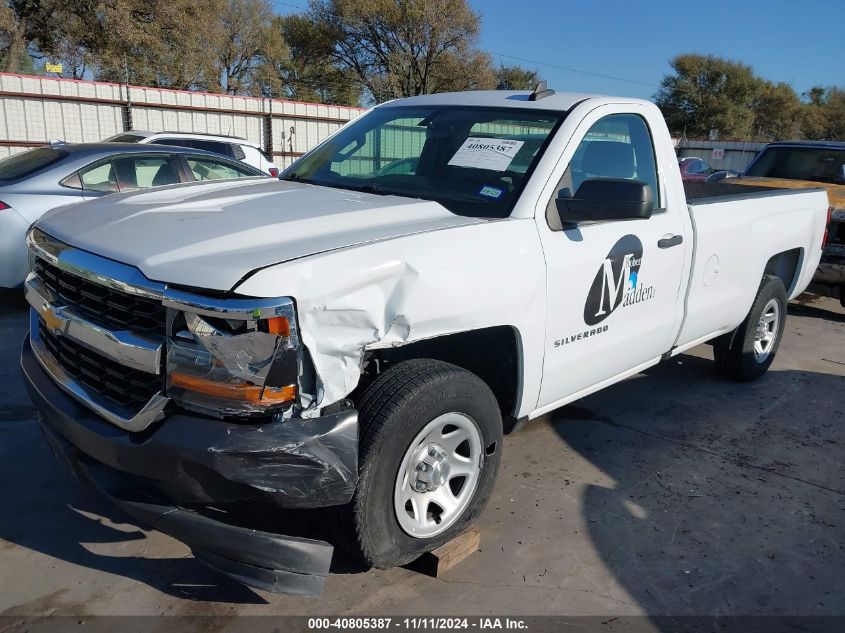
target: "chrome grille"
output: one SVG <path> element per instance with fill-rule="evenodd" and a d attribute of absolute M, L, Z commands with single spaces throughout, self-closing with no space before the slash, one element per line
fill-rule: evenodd
<path fill-rule="evenodd" d="M 129 368 L 111 360 L 65 337 L 53 335 L 46 327 L 43 320 L 39 319 L 39 335 L 45 347 L 66 373 L 89 391 L 127 411 L 136 412 L 149 402 L 153 395 L 164 390 L 164 376 L 151 374 L 135 369 Z"/>
<path fill-rule="evenodd" d="M 72 306 L 81 315 L 112 330 L 127 330 L 145 336 L 164 336 L 166 327 L 166 311 L 161 302 L 150 298 L 135 296 L 92 282 L 57 267 L 37 257 L 34 267 L 34 271 L 50 291 L 68 305 Z"/>
<path fill-rule="evenodd" d="M 298 346 L 295 311 L 290 297 L 259 298 L 214 298 L 170 287 L 163 283 L 149 279 L 137 268 L 72 247 L 46 234 L 36 227 L 26 235 L 32 270 L 25 284 L 25 294 L 30 306 L 30 344 L 33 354 L 58 387 L 104 419 L 129 432 L 138 432 L 165 418 L 170 401 L 166 391 L 164 364 L 167 352 L 167 315 L 170 310 L 226 319 L 251 321 L 281 316 L 288 318 L 291 344 Z"/>

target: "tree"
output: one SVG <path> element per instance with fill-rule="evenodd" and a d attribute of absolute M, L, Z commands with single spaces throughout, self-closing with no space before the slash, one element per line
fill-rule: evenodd
<path fill-rule="evenodd" d="M 28 43 L 31 36 L 32 28 L 30 22 L 32 17 L 39 9 L 39 2 L 32 0 L 5 2 L 0 9 L 0 55 L 2 55 L 2 67 L 5 72 L 19 72 L 21 65 L 27 56 Z"/>
<path fill-rule="evenodd" d="M 181 89 L 216 89 L 220 83 L 213 53 L 215 30 L 208 25 L 215 25 L 217 18 L 216 2 L 198 3 L 193 0 L 100 0 L 96 15 L 104 36 L 96 55 L 95 76 L 100 79 L 121 82 L 127 80 L 133 84 Z"/>
<path fill-rule="evenodd" d="M 274 13 L 269 0 L 218 0 L 214 3 L 218 18 L 208 27 L 213 33 L 212 38 L 215 67 L 220 79 L 220 91 L 230 94 L 238 94 L 246 92 L 261 93 L 261 85 L 254 85 L 259 66 L 269 60 L 284 60 L 287 56 L 288 52 L 280 30 L 274 27 Z"/>
<path fill-rule="evenodd" d="M 361 85 L 351 73 L 336 66 L 329 53 L 331 46 L 320 39 L 326 35 L 317 25 L 304 14 L 293 14 L 286 16 L 276 16 L 273 26 L 287 45 L 288 54 L 281 57 L 267 57 L 256 71 L 257 79 L 265 88 L 268 96 L 343 105 L 359 105 L 361 94 Z"/>
<path fill-rule="evenodd" d="M 845 90 L 838 87 L 832 87 L 828 89 L 825 107 L 828 123 L 828 135 L 830 140 L 845 140 Z"/>
<path fill-rule="evenodd" d="M 757 77 L 749 66 L 712 56 L 692 55 L 681 55 L 671 61 L 674 74 L 664 77 L 655 99 L 663 112 L 672 133 L 693 136 L 706 136 L 714 129 L 723 137 L 740 137 L 773 140 L 804 138 L 824 140 L 845 139 L 845 88 L 816 86 L 803 94 L 803 102 L 789 84 L 773 82 Z"/>
<path fill-rule="evenodd" d="M 750 66 L 710 55 L 685 54 L 675 57 L 670 63 L 675 73 L 663 78 L 660 89 L 655 96 L 655 102 L 661 108 L 671 132 L 678 134 L 684 133 L 689 136 L 708 136 L 713 130 L 721 137 L 747 137 L 752 132 L 754 121 L 753 105 L 761 90 L 761 82 L 754 74 Z"/>
<path fill-rule="evenodd" d="M 803 132 L 806 138 L 817 140 L 845 140 L 845 90 L 837 87 L 826 88 L 817 86 L 812 88 L 804 95 L 807 100 L 804 106 L 802 121 Z"/>
<path fill-rule="evenodd" d="M 537 71 L 526 69 L 517 65 L 512 66 L 500 65 L 496 71 L 496 89 L 503 90 L 533 90 L 541 80 Z"/>
<path fill-rule="evenodd" d="M 64 68 L 63 75 L 78 79 L 83 77 L 87 68 L 93 61 L 92 51 L 100 48 L 103 32 L 102 25 L 97 18 L 101 0 L 10 0 L 0 7 L 0 48 L 3 58 L 2 67 L 9 72 L 29 72 L 33 67 L 33 59 L 61 62 Z"/>
<path fill-rule="evenodd" d="M 795 91 L 789 84 L 783 83 L 774 84 L 767 81 L 761 83 L 759 93 L 753 104 L 755 138 L 760 138 L 768 140 L 794 139 L 802 137 L 802 120 L 804 107 Z"/>
<path fill-rule="evenodd" d="M 33 68 L 33 45 L 49 31 L 49 23 L 53 17 L 60 19 L 65 16 L 61 3 L 54 0 L 9 0 L 0 7 L 0 57 L 2 57 L 2 69 L 6 72 L 31 72 Z"/>
<path fill-rule="evenodd" d="M 91 18 L 99 8 L 100 0 L 62 0 L 50 9 L 47 20 L 53 23 L 40 28 L 34 42 L 38 51 L 37 56 L 53 63 L 61 63 L 63 70 L 63 76 L 81 80 L 95 64 L 96 54 L 103 50 L 106 35 L 101 22 Z"/>
<path fill-rule="evenodd" d="M 493 86 L 495 81 L 489 57 L 476 48 L 481 19 L 464 0 L 311 0 L 308 16 L 320 34 L 318 39 L 327 55 L 338 68 L 351 74 L 369 93 L 375 101 L 448 90 L 458 90 Z"/>

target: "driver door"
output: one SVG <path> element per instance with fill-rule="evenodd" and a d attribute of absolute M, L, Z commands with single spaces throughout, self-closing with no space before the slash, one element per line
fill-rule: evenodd
<path fill-rule="evenodd" d="M 547 264 L 547 305 L 546 350 L 538 409 L 555 407 L 555 403 L 585 394 L 625 372 L 658 358 L 670 349 L 680 324 L 679 293 L 685 268 L 685 251 L 690 245 L 683 243 L 682 209 L 664 207 L 666 194 L 661 189 L 651 132 L 644 116 L 630 112 L 601 115 L 593 110 L 572 139 L 579 143 L 547 206 L 546 218 L 537 217 Z M 647 183 L 653 191 L 656 206 L 650 218 L 588 222 L 574 225 L 562 222 L 554 198 L 574 196 L 582 182 L 589 179 L 630 179 Z"/>

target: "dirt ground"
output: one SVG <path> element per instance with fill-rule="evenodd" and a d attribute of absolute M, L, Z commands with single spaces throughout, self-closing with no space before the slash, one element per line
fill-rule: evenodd
<path fill-rule="evenodd" d="M 437 580 L 408 569 L 365 570 L 338 555 L 321 599 L 275 595 L 249 589 L 195 562 L 185 546 L 159 533 L 146 531 L 73 479 L 54 460 L 41 437 L 18 370 L 19 345 L 26 331 L 26 308 L 17 294 L 0 298 L 0 616 L 22 618 L 46 614 L 99 615 L 136 614 L 396 614 L 719 615 L 736 614 L 845 615 L 845 353 L 845 312 L 835 299 L 807 296 L 791 306 L 783 345 L 769 374 L 753 384 L 735 384 L 715 374 L 710 347 L 703 346 L 534 422 L 506 439 L 502 470 L 492 501 L 480 520 L 481 550 Z"/>

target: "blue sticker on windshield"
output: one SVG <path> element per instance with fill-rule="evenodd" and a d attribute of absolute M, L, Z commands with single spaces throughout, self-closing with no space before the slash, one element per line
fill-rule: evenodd
<path fill-rule="evenodd" d="M 503 190 L 489 185 L 485 185 L 480 188 L 478 195 L 487 197 L 497 199 L 503 194 Z"/>

